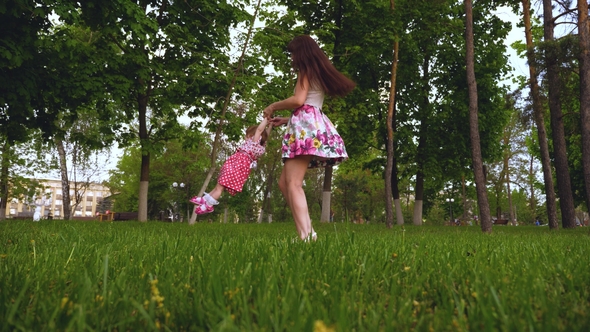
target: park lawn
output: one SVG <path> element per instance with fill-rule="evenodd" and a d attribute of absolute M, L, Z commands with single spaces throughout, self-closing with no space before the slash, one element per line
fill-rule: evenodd
<path fill-rule="evenodd" d="M 186 224 L 123 222 L 112 223 L 63 221 L 8 221 L 0 223 L 0 331 L 22 330 L 35 331 L 68 330 L 130 331 L 145 330 L 199 331 L 491 331 L 590 331 L 590 236 L 588 228 L 552 231 L 545 227 L 524 227 L 494 226 L 493 234 L 482 234 L 479 227 L 412 226 L 387 228 L 383 225 L 315 224 L 319 239 L 311 244 L 295 240 L 294 223 L 252 224 Z"/>

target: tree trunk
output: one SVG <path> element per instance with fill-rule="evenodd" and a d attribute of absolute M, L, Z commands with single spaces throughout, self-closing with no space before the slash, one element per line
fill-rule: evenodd
<path fill-rule="evenodd" d="M 403 213 L 401 205 L 400 194 L 398 186 L 397 158 L 394 155 L 393 161 L 391 181 L 391 185 L 393 201 L 395 209 L 396 215 L 397 225 L 404 225 L 404 220 Z M 395 152 L 395 147 L 394 150 Z"/>
<path fill-rule="evenodd" d="M 416 159 L 417 171 L 416 175 L 415 196 L 413 219 L 414 225 L 422 225 L 422 219 L 424 188 L 424 167 L 426 160 L 426 153 L 428 138 L 428 119 L 430 115 L 430 103 L 428 97 L 430 89 L 429 82 L 430 78 L 429 71 L 430 55 L 426 53 L 422 66 L 423 99 L 420 108 L 420 120 L 419 141 L 417 149 Z"/>
<path fill-rule="evenodd" d="M 508 204 L 509 216 L 508 218 L 511 224 L 515 225 L 515 217 L 513 212 L 513 208 L 511 192 L 510 179 L 510 168 L 509 170 L 511 152 L 510 143 L 510 138 L 511 134 L 509 129 L 504 131 L 503 143 L 505 147 L 504 149 L 503 160 L 504 176 L 504 180 L 506 184 L 506 188 Z"/>
<path fill-rule="evenodd" d="M 523 15 L 525 27 L 525 31 L 527 50 L 527 56 L 529 67 L 531 98 L 532 98 L 535 123 L 537 130 L 537 134 L 539 142 L 546 200 L 546 206 L 548 218 L 548 224 L 551 229 L 557 229 L 558 225 L 556 205 L 556 196 L 554 187 L 548 141 L 545 124 L 543 107 L 541 101 L 534 58 L 535 59 L 530 16 L 530 0 L 523 0 Z"/>
<path fill-rule="evenodd" d="M 472 157 L 480 217 L 482 232 L 491 234 L 492 230 L 491 218 L 483 168 L 478 123 L 478 98 L 474 67 L 474 40 L 473 27 L 472 4 L 472 0 L 465 0 L 466 24 L 466 71 L 469 101 L 469 117 L 470 135 L 472 151 Z"/>
<path fill-rule="evenodd" d="M 262 0 L 258 0 L 255 12 L 252 18 L 246 39 L 243 46 L 236 70 L 234 71 L 232 80 L 225 98 L 220 117 L 220 121 L 217 127 L 213 144 L 210 161 L 210 168 L 203 185 L 197 196 L 202 196 L 204 193 L 209 183 L 216 168 L 217 151 L 220 143 L 221 133 L 224 123 L 225 116 L 238 75 L 241 70 L 246 51 L 249 43 L 260 6 Z M 195 223 L 198 215 L 193 211 L 192 215 L 189 221 L 191 225 Z"/>
<path fill-rule="evenodd" d="M 464 220 L 468 220 L 466 219 L 471 218 L 467 215 L 468 211 L 467 200 L 466 186 L 465 175 L 462 175 L 461 181 L 462 189 L 462 200 L 463 210 L 462 219 Z"/>
<path fill-rule="evenodd" d="M 507 171 L 505 174 L 506 187 L 507 193 L 508 204 L 509 212 L 509 219 L 512 224 L 515 225 L 516 221 L 515 219 L 514 210 L 512 202 L 511 190 L 510 181 L 510 173 Z M 508 166 L 507 160 L 506 162 L 506 166 Z"/>
<path fill-rule="evenodd" d="M 331 190 L 332 180 L 333 168 L 334 167 L 330 166 L 325 167 L 325 172 L 323 188 L 322 197 L 322 206 L 320 222 L 330 222 L 331 202 Z"/>
<path fill-rule="evenodd" d="M 415 196 L 413 216 L 413 225 L 422 225 L 422 210 L 423 206 L 424 186 L 424 173 L 423 169 L 425 160 L 424 152 L 426 141 L 426 121 L 427 120 L 423 119 L 421 125 L 420 133 L 417 156 L 417 169 L 415 187 Z"/>
<path fill-rule="evenodd" d="M 2 163 L 0 171 L 0 220 L 6 220 L 6 212 L 8 204 L 8 187 L 9 169 L 11 156 L 10 149 L 10 144 L 7 138 L 2 147 Z"/>
<path fill-rule="evenodd" d="M 579 56 L 580 68 L 580 108 L 581 126 L 582 148 L 582 157 L 584 180 L 586 195 L 585 194 L 587 210 L 590 211 L 590 32 L 588 16 L 588 5 L 587 0 L 578 0 L 578 31 L 580 52 Z"/>
<path fill-rule="evenodd" d="M 563 116 L 561 106 L 561 84 L 559 74 L 559 69 L 554 49 L 557 46 L 549 44 L 554 42 L 554 22 L 552 12 L 552 0 L 543 0 L 544 35 L 544 39 L 549 48 L 545 52 L 545 58 L 547 73 L 549 105 L 554 153 L 554 161 L 562 220 L 562 228 L 571 228 L 575 227 L 575 213 L 570 178 L 563 121 Z"/>
<path fill-rule="evenodd" d="M 399 55 L 399 43 L 396 36 L 393 49 L 393 58 L 391 68 L 390 87 L 390 91 L 387 118 L 386 122 L 387 130 L 387 142 L 386 146 L 387 150 L 387 159 L 385 173 L 385 195 L 386 217 L 386 226 L 391 229 L 393 225 L 393 194 L 394 190 L 392 186 L 398 182 L 392 178 L 398 175 L 393 173 L 394 158 L 394 134 L 395 112 L 395 100 L 396 88 L 397 70 Z M 390 8 L 393 16 L 395 6 L 395 0 L 390 0 Z M 401 208 L 398 208 L 399 202 L 396 205 L 396 210 L 401 212 Z"/>
<path fill-rule="evenodd" d="M 150 153 L 148 152 L 149 138 L 147 127 L 147 106 L 149 98 L 147 94 L 138 94 L 139 124 L 139 133 L 140 145 L 142 149 L 139 189 L 138 216 L 138 221 L 142 222 L 146 222 L 148 218 L 147 214 L 148 208 L 147 204 L 148 200 L 149 175 L 150 159 Z"/>
<path fill-rule="evenodd" d="M 62 189 L 62 196 L 63 218 L 65 220 L 71 220 L 71 208 L 70 185 L 68 176 L 67 165 L 67 158 L 64 145 L 63 140 L 56 138 L 55 142 L 58 153 L 60 169 L 60 173 Z"/>
<path fill-rule="evenodd" d="M 398 175 L 393 173 L 394 155 L 394 133 L 395 109 L 396 80 L 397 74 L 399 43 L 396 39 L 394 43 L 392 67 L 391 72 L 391 81 L 387 120 L 387 160 L 385 174 L 386 224 L 389 229 L 393 226 L 393 207 L 392 203 L 393 197 L 393 191 L 397 189 L 392 188 L 393 183 L 397 184 L 397 180 L 392 179 Z M 396 210 L 401 213 L 401 209 L 396 206 Z M 401 222 L 398 218 L 398 224 Z M 399 193 L 398 195 L 398 201 L 399 199 Z"/>
<path fill-rule="evenodd" d="M 529 204 L 530 210 L 532 215 L 536 217 L 536 206 L 537 202 L 535 192 L 535 180 L 536 172 L 535 174 L 534 164 L 535 158 L 533 154 L 530 154 L 529 167 L 529 171 L 528 175 L 530 195 Z M 534 129 L 534 124 L 531 124 L 531 129 Z M 533 133 L 531 133 L 531 137 L 534 137 Z M 533 138 L 532 144 L 534 144 L 534 140 Z"/>
<path fill-rule="evenodd" d="M 413 220 L 413 225 L 422 225 L 423 200 L 424 176 L 423 171 L 418 171 L 416 175 L 416 182 L 415 195 L 416 195 L 414 203 Z"/>

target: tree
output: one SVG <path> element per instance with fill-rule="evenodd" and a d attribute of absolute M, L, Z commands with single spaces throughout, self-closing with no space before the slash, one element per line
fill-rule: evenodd
<path fill-rule="evenodd" d="M 562 226 L 565 228 L 571 228 L 575 227 L 575 215 L 568 163 L 564 128 L 563 121 L 563 115 L 561 107 L 561 81 L 559 75 L 559 70 L 557 59 L 559 50 L 554 38 L 554 27 L 555 23 L 552 12 L 553 10 L 551 0 L 543 0 L 544 36 L 544 57 L 546 68 L 551 126 L 553 140 L 554 160 L 562 219 Z"/>
<path fill-rule="evenodd" d="M 578 25 L 579 50 L 580 94 L 580 105 L 582 160 L 586 198 L 586 208 L 590 213 L 590 23 L 588 17 L 588 4 L 586 0 L 577 0 L 578 14 Z"/>
<path fill-rule="evenodd" d="M 249 28 L 245 41 L 241 50 L 241 54 L 238 60 L 235 70 L 233 71 L 232 80 L 229 86 L 221 111 L 221 115 L 215 132 L 215 136 L 211 153 L 211 166 L 207 176 L 197 196 L 202 196 L 208 185 L 216 168 L 215 165 L 216 164 L 217 152 L 218 147 L 222 130 L 225 125 L 225 115 L 228 109 L 232 96 L 233 91 L 237 78 L 241 71 L 244 60 L 252 34 L 254 28 L 254 24 L 261 4 L 261 0 L 258 0 L 255 10 L 255 12 L 250 21 Z M 194 224 L 198 215 L 194 211 L 189 222 L 189 223 Z"/>
<path fill-rule="evenodd" d="M 530 13 L 530 0 L 522 0 L 523 12 L 523 18 L 525 31 L 528 66 L 529 66 L 529 81 L 530 91 L 533 107 L 534 117 L 537 130 L 538 143 L 539 143 L 545 190 L 546 205 L 549 227 L 552 229 L 557 229 L 558 225 L 556 207 L 555 203 L 556 199 L 553 182 L 547 134 L 545 129 L 544 112 L 542 106 L 537 78 L 537 70 L 535 64 L 535 54 Z"/>
<path fill-rule="evenodd" d="M 35 129 L 44 127 L 49 122 L 44 116 L 45 112 L 39 110 L 40 101 L 39 94 L 39 85 L 43 82 L 41 73 L 45 70 L 42 65 L 43 56 L 38 52 L 41 33 L 49 28 L 50 24 L 48 17 L 51 8 L 43 1 L 10 0 L 3 3 L 0 13 L 0 45 L 0 111 L 0 141 L 2 145 L 2 166 L 0 170 L 0 219 L 4 219 L 8 200 L 12 193 L 12 188 L 19 187 L 18 183 L 22 183 L 23 177 L 14 169 L 23 165 L 24 161 L 20 158 L 15 150 L 21 143 L 33 141 L 32 136 L 40 133 Z"/>
<path fill-rule="evenodd" d="M 89 29 L 75 25 L 59 24 L 51 29 L 41 40 L 40 51 L 44 56 L 44 66 L 47 70 L 40 85 L 40 96 L 43 101 L 43 108 L 46 114 L 51 114 L 53 119 L 50 127 L 46 128 L 45 135 L 51 138 L 53 149 L 57 151 L 63 197 L 64 220 L 69 220 L 72 212 L 80 204 L 86 189 L 93 182 L 97 180 L 99 166 L 97 154 L 111 144 L 114 138 L 111 127 L 117 119 L 104 116 L 107 107 L 97 107 L 98 102 L 108 98 L 101 82 L 101 73 L 105 62 L 94 51 L 95 36 Z M 74 198 L 70 197 L 70 184 L 74 186 Z M 73 168 L 68 171 L 68 165 Z M 74 207 L 69 206 L 73 201 Z"/>
<path fill-rule="evenodd" d="M 154 0 L 140 0 L 134 1 L 118 0 L 114 1 L 85 1 L 80 3 L 85 23 L 100 34 L 100 41 L 96 46 L 97 51 L 106 50 L 110 55 L 104 78 L 109 83 L 108 90 L 125 115 L 125 124 L 117 128 L 120 146 L 129 146 L 134 139 L 140 142 L 142 154 L 138 202 L 139 221 L 147 221 L 150 156 L 161 149 L 164 142 L 176 138 L 179 131 L 178 115 L 188 111 L 189 116 L 207 118 L 212 104 L 227 91 L 228 80 L 225 74 L 230 60 L 225 51 L 229 43 L 229 29 L 247 16 L 240 8 L 224 1 L 188 1 L 162 2 Z"/>
<path fill-rule="evenodd" d="M 477 98 L 477 90 L 474 66 L 473 27 L 472 4 L 471 0 L 464 0 L 466 19 L 466 59 L 467 81 L 469 96 L 469 121 L 473 167 L 475 178 L 478 202 L 482 232 L 489 233 L 492 231 L 490 214 L 484 175 L 483 170 L 478 123 Z"/>
<path fill-rule="evenodd" d="M 526 157 L 527 149 L 527 132 L 523 126 L 523 122 L 527 122 L 516 109 L 516 102 L 520 95 L 518 92 L 506 95 L 506 108 L 510 110 L 511 116 L 509 121 L 503 130 L 502 141 L 503 152 L 501 161 L 489 164 L 487 175 L 488 182 L 492 184 L 493 196 L 495 199 L 496 217 L 501 220 L 503 209 L 508 212 L 508 217 L 512 225 L 516 223 L 515 209 L 512 201 L 513 185 L 519 185 L 523 178 L 528 176 L 522 174 L 526 168 L 528 161 Z M 506 196 L 506 206 L 501 203 Z"/>
<path fill-rule="evenodd" d="M 151 177 L 148 200 L 149 204 L 148 216 L 152 219 L 159 219 L 161 211 L 166 211 L 174 202 L 178 203 L 178 210 L 183 216 L 190 217 L 193 205 L 188 202 L 189 198 L 197 191 L 206 175 L 208 162 L 207 150 L 201 145 L 197 146 L 184 145 L 181 140 L 173 140 L 166 143 L 162 152 L 154 153 L 151 165 Z M 114 206 L 114 211 L 136 211 L 138 195 L 137 189 L 141 160 L 141 148 L 137 145 L 126 148 L 115 169 L 109 172 L 109 178 L 105 183 L 113 194 Z M 203 142 L 205 146 L 209 145 L 206 138 L 201 134 L 197 134 L 195 138 Z M 172 187 L 173 182 L 183 183 L 185 188 L 177 189 Z M 190 131 L 189 129 L 182 127 L 181 131 Z"/>
<path fill-rule="evenodd" d="M 387 116 L 387 140 L 386 144 L 387 154 L 387 161 L 385 171 L 385 196 L 386 218 L 386 224 L 389 229 L 393 224 L 393 203 L 395 204 L 398 224 L 403 224 L 403 216 L 401 213 L 401 206 L 399 200 L 399 192 L 397 188 L 397 171 L 395 163 L 394 146 L 395 102 L 397 75 L 397 69 L 399 57 L 399 42 L 396 38 L 393 48 L 393 58 L 391 68 L 391 78 L 389 96 L 389 100 Z M 395 0 L 390 0 L 390 6 L 392 13 L 395 9 Z M 397 195 L 394 195 L 394 189 Z"/>

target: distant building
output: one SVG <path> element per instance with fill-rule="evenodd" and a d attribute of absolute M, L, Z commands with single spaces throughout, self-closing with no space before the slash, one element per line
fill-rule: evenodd
<path fill-rule="evenodd" d="M 37 198 L 34 203 L 24 202 L 14 198 L 10 201 L 5 212 L 7 217 L 24 216 L 32 215 L 37 205 L 41 205 L 41 214 L 45 220 L 51 214 L 54 219 L 62 219 L 64 214 L 63 205 L 62 185 L 61 180 L 42 179 L 38 180 L 46 187 L 44 198 Z M 82 193 L 82 199 L 76 209 L 71 215 L 73 217 L 90 217 L 95 216 L 97 212 L 105 212 L 101 210 L 107 205 L 108 199 L 104 202 L 103 201 L 111 195 L 110 190 L 106 187 L 97 183 L 91 183 L 89 187 Z M 70 193 L 71 207 L 75 203 L 73 185 L 70 186 Z"/>

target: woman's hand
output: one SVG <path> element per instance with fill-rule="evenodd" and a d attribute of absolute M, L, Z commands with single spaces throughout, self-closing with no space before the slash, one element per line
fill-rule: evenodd
<path fill-rule="evenodd" d="M 277 127 L 282 125 L 286 125 L 288 123 L 289 119 L 288 117 L 275 117 L 271 119 L 270 122 L 273 125 L 271 126 Z"/>
<path fill-rule="evenodd" d="M 273 115 L 275 110 L 274 109 L 271 104 L 264 109 L 263 114 L 266 119 L 272 120 L 272 115 Z"/>

